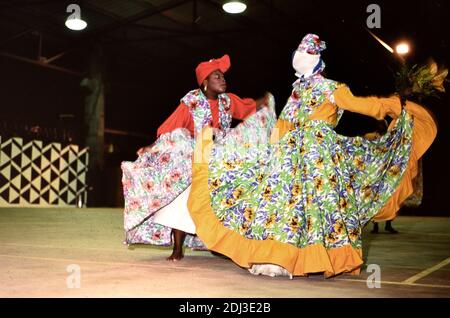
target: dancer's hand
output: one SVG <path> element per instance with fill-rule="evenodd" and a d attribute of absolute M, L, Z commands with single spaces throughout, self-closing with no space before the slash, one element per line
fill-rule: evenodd
<path fill-rule="evenodd" d="M 144 154 L 146 152 L 150 150 L 151 146 L 148 146 L 140 148 L 137 152 L 137 155 L 140 156 Z"/>
<path fill-rule="evenodd" d="M 256 100 L 256 109 L 258 110 L 264 107 L 268 107 L 270 102 L 270 93 L 268 92 L 267 91 L 263 97 Z"/>

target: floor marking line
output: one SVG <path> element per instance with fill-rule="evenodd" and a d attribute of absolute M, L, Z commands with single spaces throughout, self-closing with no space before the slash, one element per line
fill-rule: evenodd
<path fill-rule="evenodd" d="M 424 270 L 421 272 L 403 281 L 402 283 L 409 284 L 411 284 L 418 280 L 419 280 L 438 270 L 443 267 L 449 264 L 450 264 L 450 257 L 436 265 Z"/>
<path fill-rule="evenodd" d="M 450 286 L 448 285 L 437 285 L 431 284 L 411 283 L 398 282 L 386 281 L 380 281 L 380 284 L 396 285 L 409 286 L 423 287 L 442 288 L 450 288 Z M 342 279 L 336 278 L 336 280 L 345 281 L 353 281 L 367 283 L 367 280 L 353 279 Z"/>
<path fill-rule="evenodd" d="M 0 254 L 0 257 L 6 257 L 24 259 L 28 259 L 50 261 L 64 262 L 75 263 L 82 263 L 102 265 L 120 265 L 141 267 L 152 268 L 156 267 L 161 268 L 161 264 L 153 264 L 155 265 L 121 262 L 104 262 L 84 260 L 70 259 L 46 258 L 42 257 L 24 256 L 14 255 Z M 407 286 L 420 287 L 443 288 L 450 288 L 450 286 L 444 285 L 423 284 L 417 283 L 394 282 L 390 281 L 380 281 L 381 284 L 396 285 Z M 334 281 L 339 281 L 362 282 L 367 283 L 367 280 L 355 279 L 335 278 Z M 197 267 L 177 267 L 177 269 L 196 270 L 200 269 Z M 202 268 L 203 271 L 209 269 Z"/>

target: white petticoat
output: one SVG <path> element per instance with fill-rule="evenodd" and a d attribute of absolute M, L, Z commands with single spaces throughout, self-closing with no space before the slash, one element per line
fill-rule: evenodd
<path fill-rule="evenodd" d="M 189 197 L 191 186 L 189 186 L 186 190 L 181 193 L 177 198 L 163 208 L 159 210 L 155 213 L 154 222 L 168 227 L 178 229 L 190 234 L 196 234 L 196 228 L 194 223 L 189 213 L 187 206 L 187 202 Z"/>

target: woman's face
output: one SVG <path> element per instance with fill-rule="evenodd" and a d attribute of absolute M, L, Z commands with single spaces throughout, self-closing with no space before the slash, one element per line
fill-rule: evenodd
<path fill-rule="evenodd" d="M 227 85 L 226 86 L 226 81 L 224 75 L 221 71 L 217 70 L 216 70 L 209 75 L 206 80 L 207 90 L 219 94 L 225 93 Z"/>

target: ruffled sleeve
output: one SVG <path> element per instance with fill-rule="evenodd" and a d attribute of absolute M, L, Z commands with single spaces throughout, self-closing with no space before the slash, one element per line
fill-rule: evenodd
<path fill-rule="evenodd" d="M 185 128 L 189 130 L 192 136 L 194 135 L 194 125 L 192 117 L 188 108 L 184 103 L 180 103 L 180 104 L 177 108 L 163 124 L 158 128 L 157 133 L 157 138 L 162 134 L 170 132 L 178 128 Z"/>
<path fill-rule="evenodd" d="M 230 96 L 231 102 L 231 109 L 232 117 L 236 119 L 242 120 L 256 112 L 256 101 L 250 98 L 246 98 L 242 99 L 236 95 L 231 93 L 228 93 L 229 98 Z"/>

